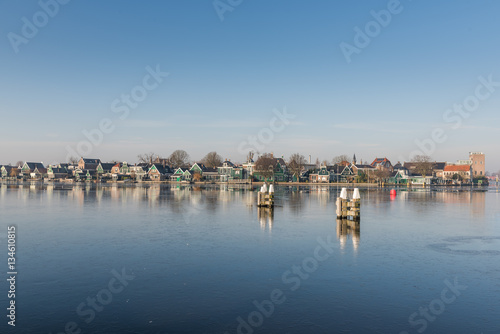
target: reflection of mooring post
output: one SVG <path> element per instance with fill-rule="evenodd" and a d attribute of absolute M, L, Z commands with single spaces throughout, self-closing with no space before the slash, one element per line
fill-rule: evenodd
<path fill-rule="evenodd" d="M 258 207 L 267 207 L 271 208 L 274 207 L 274 188 L 272 184 L 269 187 L 269 193 L 267 190 L 267 186 L 264 182 L 264 184 L 261 188 L 258 194 L 258 204 L 257 202 Z"/>
<path fill-rule="evenodd" d="M 360 195 L 358 187 L 354 189 L 353 198 L 349 201 L 346 188 L 342 188 L 340 195 L 336 201 L 336 214 L 338 219 L 342 219 L 359 220 L 360 218 Z"/>

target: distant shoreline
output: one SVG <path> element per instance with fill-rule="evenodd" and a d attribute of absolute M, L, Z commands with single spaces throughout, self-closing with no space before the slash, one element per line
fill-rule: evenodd
<path fill-rule="evenodd" d="M 18 181 L 4 180 L 0 180 L 0 184 L 13 185 L 61 185 L 74 186 L 91 185 L 114 186 L 112 185 L 127 186 L 156 185 L 164 185 L 168 184 L 172 185 L 191 186 L 221 186 L 219 185 L 250 187 L 263 185 L 265 182 L 185 182 L 163 181 L 152 181 L 130 182 L 117 181 L 113 182 L 67 182 L 35 180 Z M 468 185 L 440 185 L 442 184 L 430 185 L 414 184 L 410 186 L 403 184 L 385 184 L 381 185 L 376 183 L 310 183 L 288 182 L 274 182 L 273 185 L 280 187 L 288 187 L 292 186 L 297 187 L 334 187 L 357 188 L 378 188 L 382 189 L 391 188 L 424 189 L 437 188 L 470 189 L 486 189 L 490 187 L 499 187 L 493 184 L 488 186 Z"/>

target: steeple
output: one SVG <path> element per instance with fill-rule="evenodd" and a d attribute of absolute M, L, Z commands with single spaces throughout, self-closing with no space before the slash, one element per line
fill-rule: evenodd
<path fill-rule="evenodd" d="M 355 166 L 356 162 L 356 157 L 354 153 L 353 157 L 353 161 L 352 162 Z"/>

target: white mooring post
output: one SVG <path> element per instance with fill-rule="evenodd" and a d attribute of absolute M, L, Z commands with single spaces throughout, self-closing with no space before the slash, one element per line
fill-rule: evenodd
<path fill-rule="evenodd" d="M 267 207 L 271 208 L 274 207 L 274 188 L 272 184 L 269 187 L 269 193 L 268 190 L 267 185 L 264 183 L 259 192 L 258 195 L 257 203 L 258 207 Z"/>
<path fill-rule="evenodd" d="M 360 220 L 360 195 L 358 187 L 354 189 L 352 200 L 349 201 L 346 188 L 342 188 L 340 195 L 336 201 L 336 207 L 337 205 L 336 212 L 337 218 L 341 219 Z"/>

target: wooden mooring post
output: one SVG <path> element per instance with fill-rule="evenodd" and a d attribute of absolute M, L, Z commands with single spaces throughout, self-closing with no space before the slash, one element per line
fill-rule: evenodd
<path fill-rule="evenodd" d="M 342 188 L 341 192 L 340 197 L 337 198 L 336 203 L 336 214 L 338 219 L 360 220 L 360 198 L 359 189 L 355 187 L 354 191 L 353 196 L 351 200 L 348 199 L 347 192 L 346 188 Z"/>
<path fill-rule="evenodd" d="M 274 188 L 272 184 L 269 187 L 269 191 L 267 190 L 267 186 L 264 182 L 264 184 L 260 189 L 258 193 L 257 204 L 258 207 L 266 207 L 273 208 L 274 206 Z"/>

